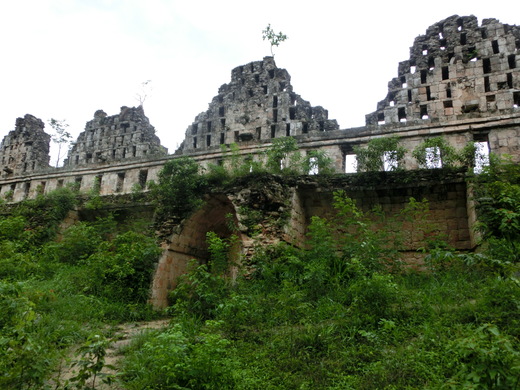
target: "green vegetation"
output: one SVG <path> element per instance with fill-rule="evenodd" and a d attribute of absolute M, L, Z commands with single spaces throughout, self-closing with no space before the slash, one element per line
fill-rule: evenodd
<path fill-rule="evenodd" d="M 119 227 L 110 215 L 92 222 L 79 222 L 65 229 L 57 236 L 59 225 L 76 202 L 76 194 L 66 188 L 53 193 L 20 203 L 8 209 L 4 204 L 0 218 L 0 389 L 47 389 L 50 374 L 60 366 L 68 366 L 69 348 L 79 343 L 86 343 L 77 352 L 85 357 L 78 360 L 79 372 L 73 387 L 62 382 L 63 389 L 82 388 L 87 379 L 98 374 L 102 357 L 101 346 L 93 341 L 109 331 L 110 323 L 151 318 L 156 316 L 147 305 L 151 275 L 159 250 L 154 238 L 141 233 L 132 232 L 132 226 Z"/>
<path fill-rule="evenodd" d="M 230 280 L 220 266 L 231 243 L 210 235 L 211 261 L 203 265 L 194 264 L 171 295 L 172 326 L 167 330 L 140 338 L 128 351 L 124 364 L 122 379 L 128 389 L 266 389 L 515 389 L 519 384 L 520 285 L 511 272 L 504 274 L 462 255 L 442 249 L 440 236 L 433 240 L 427 226 L 420 220 L 428 214 L 427 202 L 412 201 L 400 217 L 415 219 L 417 229 L 425 234 L 425 252 L 435 257 L 428 271 L 413 271 L 399 263 L 397 250 L 402 243 L 395 231 L 383 229 L 373 230 L 373 224 L 390 223 L 391 218 L 376 210 L 372 213 L 363 213 L 345 194 L 337 193 L 335 197 L 336 215 L 329 219 L 312 218 L 306 250 L 283 245 L 263 247 L 235 281 Z"/>
<path fill-rule="evenodd" d="M 405 148 L 399 145 L 399 137 L 394 136 L 390 137 L 373 138 L 365 147 L 355 147 L 354 150 L 357 156 L 357 168 L 358 172 L 373 171 L 391 171 L 399 169 L 406 152 Z"/>
<path fill-rule="evenodd" d="M 280 31 L 280 32 L 276 34 L 273 29 L 272 29 L 270 24 L 268 24 L 268 25 L 262 32 L 262 36 L 263 40 L 268 40 L 270 44 L 271 55 L 274 57 L 273 50 L 273 46 L 274 46 L 278 47 L 280 43 L 288 39 L 288 37 Z"/>
<path fill-rule="evenodd" d="M 160 252 L 152 231 L 136 221 L 122 226 L 113 214 L 63 227 L 62 220 L 78 202 L 78 195 L 67 188 L 14 205 L 0 205 L 0 388 L 33 389 L 93 389 L 102 381 L 130 389 L 515 389 L 520 387 L 520 284 L 518 280 L 520 237 L 520 173 L 517 163 L 493 160 L 482 174 L 474 177 L 474 196 L 480 217 L 481 249 L 478 253 L 458 253 L 450 249 L 430 223 L 428 202 L 414 199 L 397 215 L 384 214 L 380 208 L 365 212 L 341 191 L 334 195 L 334 212 L 327 218 L 312 217 L 306 242 L 299 249 L 284 243 L 259 247 L 253 257 L 236 265 L 235 236 L 225 239 L 210 231 L 207 236 L 210 257 L 205 265 L 194 261 L 169 297 L 171 324 L 167 329 L 140 335 L 126 350 L 118 376 L 105 376 L 102 372 L 113 323 L 149 319 L 156 315 L 146 304 L 152 272 Z M 203 175 L 194 161 L 185 157 L 168 163 L 151 190 L 159 218 L 185 218 L 204 201 L 202 195 L 210 186 L 231 184 L 241 176 L 261 177 L 271 170 L 278 175 L 295 175 L 309 167 L 289 138 L 274 142 L 263 163 L 242 158 L 234 148 L 220 169 L 217 165 Z M 403 265 L 399 256 L 407 243 L 401 228 L 403 221 L 413 225 L 415 235 L 421 238 L 426 262 L 422 271 Z M 82 205 L 94 215 L 102 215 L 102 199 L 94 192 Z M 377 168 L 384 167 L 384 151 L 399 149 L 397 144 L 378 146 Z M 61 378 L 59 372 L 72 365 L 77 371 L 68 381 Z M 327 163 L 326 156 L 312 155 L 319 166 L 320 173 Z M 249 223 L 253 229 L 262 216 L 251 212 Z M 230 265 L 239 269 L 237 278 L 231 278 Z"/>
<path fill-rule="evenodd" d="M 475 163 L 475 155 L 476 149 L 473 143 L 468 143 L 462 150 L 457 150 L 452 146 L 448 142 L 445 137 L 439 136 L 437 137 L 429 138 L 416 147 L 412 153 L 412 155 L 417 161 L 422 168 L 438 168 L 442 167 L 447 168 L 451 168 L 459 166 L 464 167 L 473 167 Z"/>

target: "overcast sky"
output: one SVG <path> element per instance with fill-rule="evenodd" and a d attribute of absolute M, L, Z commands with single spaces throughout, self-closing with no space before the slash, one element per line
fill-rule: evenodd
<path fill-rule="evenodd" d="M 272 0 L 257 1 L 227 0 L 3 0 L 0 6 L 0 67 L 2 78 L 0 98 L 0 139 L 14 128 L 16 118 L 29 113 L 47 122 L 51 118 L 66 120 L 75 138 L 97 110 L 102 109 L 109 115 L 118 114 L 121 106 L 136 106 L 141 83 L 151 79 L 152 92 L 144 104 L 144 109 L 162 142 L 172 154 L 184 137 L 185 130 L 199 112 L 205 111 L 221 85 L 229 82 L 232 68 L 270 56 L 269 44 L 262 40 L 262 30 L 270 23 L 275 32 L 282 31 L 289 39 L 274 50 L 277 66 L 288 70 L 295 92 L 314 106 L 320 105 L 329 110 L 329 118 L 337 119 L 342 129 L 364 125 L 365 114 L 375 111 L 377 102 L 386 96 L 388 82 L 397 75 L 398 62 L 409 58 L 409 48 L 416 36 L 424 34 L 429 26 L 452 15 L 476 15 L 478 19 L 495 18 L 507 24 L 520 24 L 520 2 L 516 0 L 505 1 L 461 0 L 412 1 Z"/>

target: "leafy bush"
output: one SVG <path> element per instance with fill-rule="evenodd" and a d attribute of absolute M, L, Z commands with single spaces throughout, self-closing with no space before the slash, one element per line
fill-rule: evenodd
<path fill-rule="evenodd" d="M 126 361 L 123 379 L 128 389 L 188 389 L 234 389 L 233 367 L 228 358 L 230 342 L 211 331 L 199 333 L 196 337 L 190 336 L 180 324 L 176 324 L 166 331 L 157 335 L 144 343 L 141 349 Z M 211 327 L 211 323 L 207 324 Z"/>
<path fill-rule="evenodd" d="M 393 136 L 391 137 L 384 137 L 371 139 L 366 147 L 356 147 L 354 148 L 357 158 L 357 168 L 358 172 L 369 171 L 375 171 L 396 170 L 400 169 L 401 162 L 404 158 L 406 151 L 402 146 L 399 146 L 399 137 Z"/>
<path fill-rule="evenodd" d="M 173 217 L 180 219 L 184 218 L 191 212 L 202 204 L 203 187 L 205 189 L 206 182 L 205 178 L 199 174 L 200 169 L 197 163 L 194 159 L 187 157 L 181 157 L 167 162 L 158 175 L 158 183 L 150 182 L 149 189 L 150 187 L 151 196 L 157 207 L 156 211 L 160 219 L 164 220 Z"/>

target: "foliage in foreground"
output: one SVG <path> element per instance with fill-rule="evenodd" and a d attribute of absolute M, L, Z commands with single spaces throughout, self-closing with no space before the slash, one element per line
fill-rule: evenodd
<path fill-rule="evenodd" d="M 88 338 L 91 333 L 101 335 L 108 330 L 99 329 L 111 322 L 136 320 L 152 316 L 150 308 L 146 305 L 153 266 L 157 259 L 159 250 L 154 239 L 144 234 L 120 229 L 112 216 L 89 222 L 80 222 L 63 231 L 61 236 L 57 237 L 58 226 L 75 202 L 75 195 L 66 188 L 49 195 L 12 206 L 8 213 L 0 216 L 0 388 L 33 389 L 44 388 L 53 369 L 58 365 L 67 365 L 66 357 L 71 346 Z M 82 379 L 77 380 L 78 385 L 97 368 L 85 360 Z"/>
<path fill-rule="evenodd" d="M 488 267 L 482 256 L 492 258 L 492 253 L 462 255 L 443 249 L 438 240 L 424 247 L 429 256 L 428 273 L 402 269 L 396 259 L 396 246 L 402 245 L 393 232 L 373 231 L 370 224 L 379 217 L 361 212 L 351 200 L 338 192 L 336 196 L 336 217 L 329 219 L 314 218 L 311 224 L 307 250 L 283 245 L 264 247 L 251 261 L 252 265 L 234 283 L 216 266 L 195 264 L 171 296 L 173 320 L 169 330 L 140 338 L 127 354 L 122 379 L 128 389 L 475 389 L 514 389 L 519 387 L 520 284 L 511 271 L 507 273 Z M 212 260 L 219 263 L 228 244 L 216 245 L 217 238 L 212 236 Z M 412 202 L 407 209 L 416 217 L 425 210 L 423 202 Z M 500 264 L 500 256 L 493 259 Z"/>

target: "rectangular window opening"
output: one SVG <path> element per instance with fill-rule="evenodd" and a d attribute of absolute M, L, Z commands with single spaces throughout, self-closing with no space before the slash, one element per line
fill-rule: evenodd
<path fill-rule="evenodd" d="M 421 105 L 420 107 L 420 111 L 421 119 L 429 119 L 427 107 L 427 105 Z"/>
<path fill-rule="evenodd" d="M 311 175 L 316 175 L 319 173 L 319 169 L 318 158 L 316 157 L 309 157 L 309 169 L 308 174 Z"/>
<path fill-rule="evenodd" d="M 357 156 L 354 154 L 346 154 L 344 159 L 345 169 L 344 168 L 345 173 L 356 173 L 357 171 Z"/>
<path fill-rule="evenodd" d="M 268 72 L 269 74 L 269 76 L 272 80 L 275 76 L 275 71 L 276 70 L 272 69 Z"/>
<path fill-rule="evenodd" d="M 277 108 L 278 106 L 278 98 L 277 96 L 273 96 L 273 108 Z"/>
<path fill-rule="evenodd" d="M 481 173 L 485 166 L 489 166 L 490 163 L 489 158 L 490 151 L 488 138 L 486 133 L 485 135 L 474 135 L 474 144 L 475 148 L 474 163 L 474 168 L 473 166 L 474 173 L 478 174 Z"/>
<path fill-rule="evenodd" d="M 123 172 L 119 172 L 121 173 L 117 173 L 117 180 L 115 192 L 120 192 L 124 189 L 123 188 L 125 177 L 125 173 Z"/>
<path fill-rule="evenodd" d="M 146 189 L 148 176 L 148 170 L 140 170 L 138 179 L 139 185 L 141 188 L 142 189 Z"/>
<path fill-rule="evenodd" d="M 509 68 L 512 69 L 516 68 L 516 55 L 514 54 L 512 54 L 508 56 L 508 60 Z"/>
<path fill-rule="evenodd" d="M 220 106 L 219 109 L 219 116 L 221 116 L 221 117 L 225 115 L 225 110 L 224 106 Z"/>
<path fill-rule="evenodd" d="M 433 70 L 435 67 L 434 57 L 429 57 L 428 60 L 428 66 L 430 70 Z"/>
<path fill-rule="evenodd" d="M 268 89 L 267 85 L 264 85 L 263 88 L 263 93 L 266 94 L 268 93 Z"/>
<path fill-rule="evenodd" d="M 193 137 L 193 148 L 196 149 L 197 147 L 197 137 Z"/>
<path fill-rule="evenodd" d="M 426 96 L 428 101 L 432 100 L 431 95 L 431 90 L 429 86 L 427 86 L 426 89 Z"/>
<path fill-rule="evenodd" d="M 220 119 L 220 124 L 222 129 L 224 129 L 226 125 L 226 120 L 227 119 L 224 118 Z"/>
<path fill-rule="evenodd" d="M 271 125 L 271 138 L 275 138 L 276 134 L 276 125 Z"/>
<path fill-rule="evenodd" d="M 239 131 L 234 131 L 234 142 L 237 143 L 240 141 L 239 136 Z"/>
<path fill-rule="evenodd" d="M 206 136 L 206 146 L 209 147 L 211 146 L 211 135 L 209 134 L 207 135 Z"/>
<path fill-rule="evenodd" d="M 25 184 L 24 182 L 24 199 L 28 198 L 30 192 L 31 184 L 30 182 L 26 182 Z"/>
<path fill-rule="evenodd" d="M 324 121 L 319 121 L 319 129 L 320 131 L 324 131 L 325 129 L 325 125 Z"/>
<path fill-rule="evenodd" d="M 461 33 L 460 36 L 460 43 L 461 45 L 465 45 L 467 42 L 467 34 L 465 33 Z"/>
<path fill-rule="evenodd" d="M 212 123 L 213 122 L 209 121 L 207 123 L 207 132 L 211 132 L 212 128 Z"/>
<path fill-rule="evenodd" d="M 296 115 L 296 108 L 294 107 L 290 107 L 289 110 L 289 118 L 290 120 L 294 120 Z"/>
<path fill-rule="evenodd" d="M 308 123 L 304 122 L 302 125 L 302 133 L 306 134 L 307 132 L 308 134 Z"/>
<path fill-rule="evenodd" d="M 442 163 L 441 152 L 439 147 L 429 147 L 425 148 L 425 164 L 424 168 L 429 169 L 443 168 L 442 167 Z"/>
<path fill-rule="evenodd" d="M 422 70 L 420 71 L 421 79 L 421 83 L 423 84 L 427 82 L 427 70 Z"/>
<path fill-rule="evenodd" d="M 514 88 L 513 87 L 513 74 L 511 73 L 507 73 L 507 84 L 510 89 Z"/>
<path fill-rule="evenodd" d="M 445 108 L 452 108 L 453 106 L 453 102 L 451 100 L 447 100 L 443 102 L 444 109 Z"/>
<path fill-rule="evenodd" d="M 135 157 L 136 157 L 137 152 L 137 148 L 136 146 L 132 146 L 132 156 Z"/>
<path fill-rule="evenodd" d="M 513 95 L 513 107 L 515 108 L 519 108 L 520 106 L 520 92 L 514 92 Z"/>
<path fill-rule="evenodd" d="M 398 110 L 398 118 L 399 122 L 403 122 L 403 123 L 407 121 L 406 116 L 406 111 L 404 107 L 399 107 Z"/>
<path fill-rule="evenodd" d="M 64 185 L 64 181 L 63 179 L 59 179 L 57 183 L 57 188 L 62 188 Z"/>
<path fill-rule="evenodd" d="M 290 123 L 286 123 L 286 135 L 288 138 L 291 134 L 290 132 L 291 128 L 291 124 Z"/>
<path fill-rule="evenodd" d="M 493 52 L 494 54 L 498 54 L 499 52 L 499 44 L 497 40 L 493 40 L 492 42 L 492 46 Z"/>
<path fill-rule="evenodd" d="M 256 136 L 257 140 L 260 140 L 261 138 L 261 127 L 257 127 L 256 130 Z"/>
<path fill-rule="evenodd" d="M 223 133 L 220 133 L 220 143 L 221 145 L 225 143 L 225 133 L 221 132 Z"/>
<path fill-rule="evenodd" d="M 446 80 L 449 79 L 449 67 L 447 66 L 443 67 L 442 68 L 442 80 Z"/>
<path fill-rule="evenodd" d="M 407 91 L 408 103 L 412 103 L 412 90 L 408 89 L 410 90 Z"/>
<path fill-rule="evenodd" d="M 198 124 L 196 123 L 192 125 L 192 135 L 193 135 L 197 134 L 198 130 Z"/>
<path fill-rule="evenodd" d="M 383 155 L 383 167 L 384 171 L 393 171 L 397 169 L 398 168 L 398 164 L 396 156 L 396 151 L 385 151 Z"/>
<path fill-rule="evenodd" d="M 485 92 L 489 92 L 491 91 L 490 84 L 490 80 L 488 76 L 487 76 L 485 77 L 484 78 L 484 84 Z"/>
<path fill-rule="evenodd" d="M 277 109 L 273 109 L 273 120 L 275 123 L 278 122 L 278 111 Z"/>
<path fill-rule="evenodd" d="M 384 125 L 385 123 L 385 119 L 384 112 L 379 112 L 377 115 L 378 125 Z"/>
<path fill-rule="evenodd" d="M 483 71 L 486 75 L 486 73 L 491 73 L 491 63 L 489 58 L 484 58 L 483 61 Z"/>

